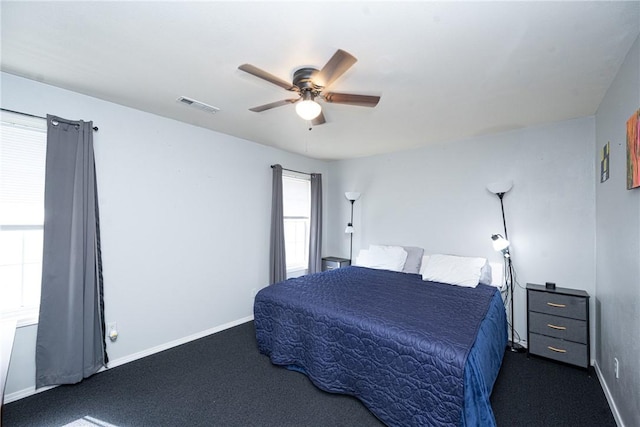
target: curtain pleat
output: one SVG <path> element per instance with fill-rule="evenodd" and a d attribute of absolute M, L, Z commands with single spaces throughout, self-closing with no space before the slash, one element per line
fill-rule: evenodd
<path fill-rule="evenodd" d="M 272 199 L 271 222 L 270 251 L 270 284 L 278 283 L 286 279 L 286 260 L 284 230 L 283 195 L 282 166 L 278 164 L 272 166 Z"/>
<path fill-rule="evenodd" d="M 45 210 L 41 300 L 36 345 L 36 388 L 51 385 L 76 383 L 96 372 L 107 363 L 104 321 L 104 309 L 97 192 L 93 146 L 92 122 L 73 122 L 48 115 L 47 145 L 45 181 Z"/>
<path fill-rule="evenodd" d="M 311 176 L 311 198 L 310 221 L 309 260 L 308 273 L 311 274 L 322 271 L 322 196 L 322 178 L 321 174 L 313 173 Z"/>

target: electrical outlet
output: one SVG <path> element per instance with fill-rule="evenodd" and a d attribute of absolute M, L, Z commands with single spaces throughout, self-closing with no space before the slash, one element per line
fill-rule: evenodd
<path fill-rule="evenodd" d="M 617 358 L 614 358 L 614 366 L 615 378 L 618 379 L 619 377 L 619 362 Z"/>
<path fill-rule="evenodd" d="M 117 323 L 115 322 L 111 322 L 107 323 L 107 335 L 112 342 L 115 342 L 117 339 L 119 334 L 117 328 Z"/>

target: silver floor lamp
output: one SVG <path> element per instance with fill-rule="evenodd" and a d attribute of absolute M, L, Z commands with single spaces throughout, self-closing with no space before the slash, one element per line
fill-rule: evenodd
<path fill-rule="evenodd" d="M 345 229 L 345 233 L 350 235 L 350 254 L 349 258 L 351 264 L 352 261 L 353 233 L 354 233 L 353 220 L 353 210 L 354 202 L 359 199 L 361 194 L 358 192 L 345 192 L 345 197 L 350 201 L 351 205 L 351 212 L 350 221 Z"/>
<path fill-rule="evenodd" d="M 512 352 L 516 352 L 520 353 L 526 351 L 523 346 L 515 342 L 514 315 L 514 305 L 513 301 L 514 289 L 514 281 L 512 260 L 509 249 L 510 244 L 508 240 L 508 236 L 504 209 L 503 198 L 506 193 L 514 186 L 512 181 L 489 183 L 486 188 L 491 192 L 497 195 L 500 200 L 504 232 L 504 237 L 498 233 L 491 236 L 494 249 L 502 253 L 504 258 L 505 266 L 505 282 L 509 292 L 510 302 L 510 322 L 511 338 L 509 342 L 509 348 Z"/>

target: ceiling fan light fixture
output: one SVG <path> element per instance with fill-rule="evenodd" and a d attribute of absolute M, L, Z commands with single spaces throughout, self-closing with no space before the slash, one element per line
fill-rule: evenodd
<path fill-rule="evenodd" d="M 250 64 L 241 64 L 238 69 L 298 95 L 296 98 L 277 101 L 251 108 L 249 110 L 257 113 L 294 103 L 296 103 L 296 112 L 303 119 L 310 122 L 309 126 L 317 126 L 326 123 L 322 106 L 314 101 L 314 97 L 321 97 L 324 103 L 330 103 L 369 107 L 375 107 L 380 100 L 380 96 L 327 92 L 326 90 L 335 80 L 339 78 L 352 66 L 358 61 L 355 57 L 342 49 L 338 49 L 325 65 L 320 69 L 309 67 L 304 67 L 296 69 L 293 74 L 293 79 L 291 83 Z"/>
<path fill-rule="evenodd" d="M 296 104 L 296 113 L 303 119 L 309 121 L 314 119 L 319 116 L 322 110 L 321 106 L 316 102 L 314 101 L 312 92 L 305 91 L 303 95 L 303 100 Z"/>

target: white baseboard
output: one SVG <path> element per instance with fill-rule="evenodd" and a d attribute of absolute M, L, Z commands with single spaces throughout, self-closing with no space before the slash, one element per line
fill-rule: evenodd
<path fill-rule="evenodd" d="M 159 352 L 178 346 L 233 327 L 250 321 L 254 319 L 253 314 L 246 317 L 211 328 L 207 330 L 160 345 L 123 357 L 110 361 L 107 368 L 100 369 L 98 373 L 105 371 Z M 37 389 L 33 386 L 5 395 L 4 404 L 19 400 L 26 397 L 55 388 L 56 386 L 48 386 Z"/>
<path fill-rule="evenodd" d="M 34 385 L 31 387 L 27 388 L 5 395 L 4 404 L 19 400 L 26 397 L 55 388 L 56 386 L 47 386 L 36 390 Z"/>
<path fill-rule="evenodd" d="M 625 427 L 625 426 L 620 416 L 618 409 L 612 396 L 610 390 L 598 365 L 597 361 L 594 361 L 593 365 L 598 378 L 613 415 L 615 420 L 618 427 Z"/>
<path fill-rule="evenodd" d="M 108 368 L 104 368 L 99 371 L 100 372 L 131 362 L 156 353 L 193 341 L 204 337 L 239 325 L 247 322 L 253 320 L 253 315 L 251 315 L 207 330 L 185 337 L 157 346 L 123 357 L 108 362 Z"/>

